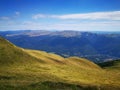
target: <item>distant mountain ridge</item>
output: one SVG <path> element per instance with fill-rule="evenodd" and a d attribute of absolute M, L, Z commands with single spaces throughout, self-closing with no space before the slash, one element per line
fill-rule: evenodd
<path fill-rule="evenodd" d="M 0 32 L 0 35 L 9 40 L 16 45 L 25 48 L 32 49 L 41 50 L 49 52 L 52 52 L 61 55 L 65 57 L 73 56 L 77 56 L 87 58 L 97 63 L 100 62 L 111 60 L 119 59 L 120 57 L 120 34 L 118 33 L 105 33 L 101 34 L 89 32 L 71 31 L 72 30 L 66 31 L 56 31 L 34 30 L 36 31 L 30 30 L 25 30 L 23 31 L 6 31 Z"/>

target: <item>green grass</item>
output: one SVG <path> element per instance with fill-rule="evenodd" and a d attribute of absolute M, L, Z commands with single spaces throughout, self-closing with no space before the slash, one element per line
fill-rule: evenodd
<path fill-rule="evenodd" d="M 50 53 L 47 53 L 43 51 L 29 50 L 24 49 L 17 47 L 9 42 L 1 38 L 0 39 L 0 90 L 119 90 L 120 88 L 120 71 L 119 73 L 120 68 L 120 64 L 119 62 L 115 64 L 117 66 L 116 70 L 114 65 L 114 67 L 114 69 L 110 67 L 102 68 L 92 62 L 87 60 L 83 58 L 74 57 L 64 58 L 58 55 Z"/>

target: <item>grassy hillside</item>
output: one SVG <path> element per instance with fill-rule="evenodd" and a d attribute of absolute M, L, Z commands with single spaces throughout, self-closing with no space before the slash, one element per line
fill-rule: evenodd
<path fill-rule="evenodd" d="M 101 90 L 115 90 L 120 89 L 120 75 L 119 70 L 116 71 L 105 69 L 100 68 L 100 67 L 92 62 L 87 60 L 83 58 L 74 57 L 64 58 L 58 55 L 50 53 L 47 53 L 43 51 L 29 50 L 24 49 L 17 47 L 6 40 L 2 38 L 0 38 L 0 89 L 3 90 Z"/>
<path fill-rule="evenodd" d="M 39 60 L 31 56 L 25 52 L 24 51 L 23 49 L 17 47 L 8 41 L 2 38 L 0 38 L 0 65 L 2 66 L 11 65 L 16 64 L 14 65 L 19 64 L 20 66 L 20 63 L 23 64 L 33 63 L 33 61 L 37 63 L 38 61 Z M 40 63 L 40 60 L 39 61 Z"/>

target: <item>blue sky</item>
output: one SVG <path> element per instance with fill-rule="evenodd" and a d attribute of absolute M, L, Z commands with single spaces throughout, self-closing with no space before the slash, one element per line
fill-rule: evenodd
<path fill-rule="evenodd" d="M 89 31 L 120 31 L 120 0 L 0 0 L 0 30 L 44 30 L 70 30 Z"/>

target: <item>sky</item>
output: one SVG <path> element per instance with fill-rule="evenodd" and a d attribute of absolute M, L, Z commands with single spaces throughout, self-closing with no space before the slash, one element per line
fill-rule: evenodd
<path fill-rule="evenodd" d="M 120 0 L 0 0 L 0 30 L 70 30 L 89 31 L 120 31 Z"/>

